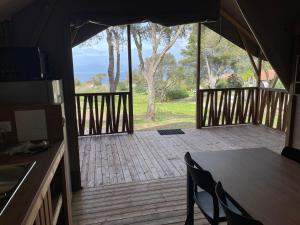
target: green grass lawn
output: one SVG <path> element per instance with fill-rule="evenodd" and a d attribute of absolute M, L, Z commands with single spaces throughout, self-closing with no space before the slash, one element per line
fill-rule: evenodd
<path fill-rule="evenodd" d="M 150 130 L 166 128 L 195 128 L 195 103 L 192 99 L 192 97 L 190 97 L 176 101 L 162 102 L 157 102 L 156 107 L 156 116 L 155 121 L 150 121 L 146 119 L 147 105 L 147 94 L 141 94 L 135 93 L 133 97 L 134 111 L 134 130 Z"/>

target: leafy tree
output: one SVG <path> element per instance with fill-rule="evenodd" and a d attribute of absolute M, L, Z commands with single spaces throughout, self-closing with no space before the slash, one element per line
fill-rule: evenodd
<path fill-rule="evenodd" d="M 155 80 L 155 76 L 158 69 L 166 54 L 169 50 L 175 43 L 177 39 L 183 35 L 184 27 L 185 26 L 164 27 L 154 23 L 143 23 L 141 24 L 136 24 L 132 26 L 132 34 L 133 40 L 137 49 L 138 56 L 139 62 L 139 70 L 140 74 L 144 77 L 147 83 L 148 95 L 148 100 L 147 119 L 151 120 L 155 120 L 155 101 L 156 97 Z M 151 56 L 147 58 L 144 57 L 143 52 L 143 41 L 148 41 L 151 45 L 152 49 Z"/>
<path fill-rule="evenodd" d="M 115 92 L 119 83 L 120 77 L 120 49 L 121 45 L 124 43 L 124 32 L 126 28 L 125 26 L 120 26 L 116 27 L 111 27 L 106 29 L 106 39 L 108 47 L 109 58 L 108 71 L 109 84 L 110 92 Z M 115 59 L 116 57 L 116 61 L 115 63 Z"/>
<path fill-rule="evenodd" d="M 174 88 L 180 82 L 178 81 L 182 79 L 182 73 L 181 75 L 177 68 L 177 63 L 175 58 L 171 53 L 167 53 L 164 58 L 157 70 L 157 71 L 155 79 L 155 87 L 159 101 L 163 101 L 167 100 L 166 96 L 167 90 Z"/>
<path fill-rule="evenodd" d="M 81 85 L 81 81 L 79 79 L 75 79 L 74 84 L 75 82 L 75 86 L 80 86 Z"/>
<path fill-rule="evenodd" d="M 250 69 L 241 74 L 241 77 L 245 85 L 246 84 L 248 86 L 250 86 L 254 84 L 256 84 L 256 76 L 253 71 L 254 70 L 250 70 Z"/>
<path fill-rule="evenodd" d="M 119 81 L 119 83 L 117 89 L 119 91 L 128 91 L 128 80 L 124 80 L 126 81 Z"/>
<path fill-rule="evenodd" d="M 200 62 L 201 76 L 201 81 L 207 80 L 208 86 L 210 88 L 214 88 L 217 82 L 220 78 L 222 74 L 229 72 L 239 74 L 245 70 L 251 68 L 250 62 L 247 55 L 244 50 L 241 49 L 208 28 L 202 25 L 201 46 L 201 58 Z M 196 73 L 197 51 L 197 26 L 195 23 L 191 28 L 191 32 L 189 37 L 187 46 L 181 53 L 183 57 L 181 63 L 184 67 L 188 69 L 186 75 L 187 73 L 189 77 L 194 76 L 194 78 Z"/>
<path fill-rule="evenodd" d="M 87 46 L 94 45 L 98 43 L 105 38 L 106 40 L 108 51 L 108 67 L 107 69 L 108 73 L 104 76 L 108 76 L 109 84 L 109 88 L 110 92 L 115 92 L 119 83 L 120 77 L 120 64 L 121 48 L 122 46 L 125 42 L 125 37 L 124 39 L 126 28 L 126 26 L 117 26 L 115 27 L 111 27 L 107 28 L 104 32 L 101 32 L 96 35 L 81 45 L 82 46 Z"/>
<path fill-rule="evenodd" d="M 105 78 L 106 74 L 101 73 L 99 74 L 98 74 L 91 76 L 88 82 L 95 86 L 101 86 L 102 84 L 103 79 Z"/>
<path fill-rule="evenodd" d="M 243 81 L 240 76 L 236 75 L 237 74 L 232 74 L 232 75 L 228 77 L 227 82 L 228 82 L 228 86 L 226 87 L 231 88 L 238 88 L 243 86 Z"/>
<path fill-rule="evenodd" d="M 140 73 L 139 69 L 137 69 L 132 71 L 133 83 L 133 87 L 135 92 L 140 93 L 146 93 L 147 91 L 147 83 L 145 79 Z"/>
<path fill-rule="evenodd" d="M 243 86 L 243 81 L 241 77 L 236 75 L 237 74 L 233 74 L 228 77 L 223 77 L 217 80 L 216 84 L 216 88 L 238 88 Z"/>
<path fill-rule="evenodd" d="M 241 76 L 244 81 L 248 81 L 254 79 L 255 79 L 255 75 L 252 70 L 248 70 L 246 71 L 242 74 L 241 75 Z"/>
<path fill-rule="evenodd" d="M 227 88 L 228 86 L 228 80 L 225 78 L 220 78 L 216 83 L 215 87 L 218 88 Z"/>
<path fill-rule="evenodd" d="M 190 24 L 192 25 L 187 25 L 187 30 L 189 31 L 189 35 L 187 44 L 185 48 L 186 49 L 182 49 L 181 54 L 183 57 L 179 63 L 180 70 L 182 71 L 182 74 L 184 74 L 184 78 L 189 89 L 194 89 L 195 87 L 196 77 L 197 57 L 197 24 Z M 202 65 L 201 68 L 203 68 Z"/>

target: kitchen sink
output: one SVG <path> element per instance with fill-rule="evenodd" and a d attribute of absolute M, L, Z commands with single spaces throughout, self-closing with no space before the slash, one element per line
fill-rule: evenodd
<path fill-rule="evenodd" d="M 7 206 L 21 185 L 28 175 L 35 164 L 35 162 L 30 162 L 32 163 L 13 164 L 7 165 L 0 165 L 0 216 L 1 216 Z"/>

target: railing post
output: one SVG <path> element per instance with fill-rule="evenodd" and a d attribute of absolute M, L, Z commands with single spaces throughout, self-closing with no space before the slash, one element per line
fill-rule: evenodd
<path fill-rule="evenodd" d="M 132 64 L 131 47 L 131 38 L 130 25 L 127 25 L 127 33 L 128 51 L 128 65 L 129 83 L 129 94 L 128 98 L 129 112 L 129 129 L 128 133 L 132 134 L 134 131 L 133 106 L 133 96 L 132 79 Z"/>
<path fill-rule="evenodd" d="M 260 53 L 258 61 L 258 66 L 256 71 L 257 79 L 257 83 L 256 88 L 257 86 L 256 93 L 255 115 L 253 124 L 258 125 L 260 123 L 259 118 L 260 100 L 260 91 L 261 77 L 262 63 L 262 59 L 263 53 L 260 49 Z M 255 63 L 253 66 L 255 67 Z"/>
<path fill-rule="evenodd" d="M 258 125 L 259 123 L 259 119 L 260 103 L 260 88 L 258 87 L 254 90 L 256 90 L 255 101 L 254 111 L 253 124 Z"/>
<path fill-rule="evenodd" d="M 203 103 L 201 102 L 203 98 L 201 98 L 200 93 L 200 69 L 201 51 L 201 25 L 202 24 L 198 23 L 197 38 L 197 61 L 196 80 L 196 128 L 198 129 L 202 128 L 202 119 Z"/>

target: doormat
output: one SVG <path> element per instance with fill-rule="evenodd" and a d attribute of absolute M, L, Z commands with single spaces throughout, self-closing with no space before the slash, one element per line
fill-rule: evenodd
<path fill-rule="evenodd" d="M 173 135 L 182 134 L 186 134 L 180 129 L 169 129 L 165 130 L 158 130 L 158 133 L 161 135 Z"/>

